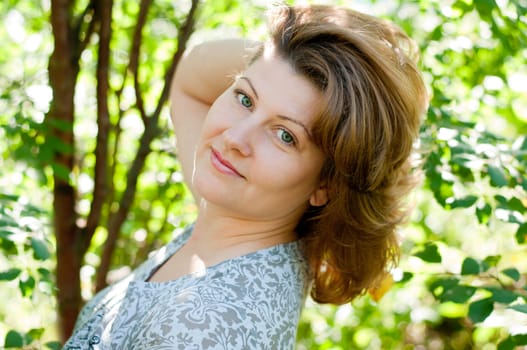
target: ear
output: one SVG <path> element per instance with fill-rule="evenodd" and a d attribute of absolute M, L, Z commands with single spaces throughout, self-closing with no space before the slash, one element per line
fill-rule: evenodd
<path fill-rule="evenodd" d="M 312 206 L 316 206 L 316 207 L 325 205 L 328 201 L 328 194 L 327 187 L 324 185 L 320 185 L 311 195 L 309 201 L 310 205 Z"/>

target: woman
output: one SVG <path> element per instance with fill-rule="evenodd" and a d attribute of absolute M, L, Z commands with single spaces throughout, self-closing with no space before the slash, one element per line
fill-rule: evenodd
<path fill-rule="evenodd" d="M 199 206 L 196 223 L 137 269 L 131 276 L 99 293 L 81 312 L 73 337 L 65 344 L 65 349 L 98 348 L 142 349 L 294 349 L 297 325 L 307 292 L 318 302 L 339 304 L 348 302 L 376 285 L 397 258 L 396 228 L 405 217 L 403 198 L 415 183 L 409 160 L 421 117 L 426 107 L 426 92 L 412 55 L 403 53 L 403 49 L 413 49 L 412 43 L 400 29 L 387 22 L 346 9 L 326 6 L 292 7 L 281 6 L 271 15 L 270 40 L 264 44 L 235 40 L 205 43 L 191 50 L 180 63 L 174 78 L 171 93 L 171 114 L 178 143 L 178 154 L 187 180 Z"/>

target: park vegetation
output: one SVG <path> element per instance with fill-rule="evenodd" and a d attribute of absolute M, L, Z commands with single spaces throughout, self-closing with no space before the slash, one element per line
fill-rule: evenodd
<path fill-rule="evenodd" d="M 265 1 L 220 0 L 210 1 L 184 0 L 5 0 L 0 3 L 0 52 L 0 316 L 0 347 L 57 349 L 70 333 L 82 304 L 96 292 L 135 267 L 151 251 L 165 244 L 182 228 L 192 221 L 196 211 L 182 180 L 167 111 L 169 80 L 185 48 L 201 41 L 225 36 L 245 36 L 260 40 L 265 32 Z M 527 345 L 527 3 L 522 0 L 452 0 L 390 1 L 352 2 L 356 9 L 393 20 L 415 38 L 421 50 L 421 66 L 431 99 L 417 146 L 416 164 L 422 169 L 423 182 L 408 201 L 415 207 L 411 219 L 401 230 L 402 260 L 380 287 L 352 303 L 340 306 L 317 305 L 308 299 L 297 339 L 298 349 L 513 349 Z"/>

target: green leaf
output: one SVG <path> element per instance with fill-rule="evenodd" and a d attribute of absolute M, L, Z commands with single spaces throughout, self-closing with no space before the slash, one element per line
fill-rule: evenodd
<path fill-rule="evenodd" d="M 13 233 L 12 231 L 4 229 L 0 229 L 0 238 L 5 239 L 9 239 L 9 235 L 10 237 Z M 0 225 L 1 227 L 1 222 Z"/>
<path fill-rule="evenodd" d="M 515 235 L 516 241 L 520 244 L 521 244 L 525 243 L 527 235 L 527 223 L 522 223 L 524 224 L 519 225 L 518 229 Z"/>
<path fill-rule="evenodd" d="M 516 304 L 518 305 L 513 305 L 508 307 L 509 309 L 513 309 L 514 310 L 522 313 L 526 313 L 527 315 L 527 304 Z"/>
<path fill-rule="evenodd" d="M 520 179 L 519 181 L 521 185 L 522 188 L 526 191 L 527 191 L 527 178 L 526 176 L 522 176 L 518 178 Z"/>
<path fill-rule="evenodd" d="M 469 300 L 472 295 L 474 295 L 476 288 L 470 286 L 458 285 L 454 286 L 454 287 L 444 290 L 443 294 L 440 295 L 441 302 L 445 302 L 449 301 L 460 304 L 464 303 Z"/>
<path fill-rule="evenodd" d="M 513 340 L 511 336 L 509 336 L 504 340 L 500 342 L 497 348 L 497 350 L 514 350 L 514 349 L 516 345 L 515 341 Z"/>
<path fill-rule="evenodd" d="M 0 249 L 4 251 L 5 255 L 15 255 L 19 252 L 18 251 L 17 247 L 14 242 L 8 239 L 1 239 L 0 242 Z"/>
<path fill-rule="evenodd" d="M 10 281 L 13 280 L 19 276 L 21 272 L 21 270 L 17 268 L 12 268 L 8 270 L 3 272 L 0 272 L 0 281 L 2 280 L 6 280 Z"/>
<path fill-rule="evenodd" d="M 488 261 L 482 260 L 484 261 L 479 261 L 480 273 L 488 271 L 491 266 L 486 262 Z"/>
<path fill-rule="evenodd" d="M 19 348 L 23 346 L 24 346 L 23 336 L 18 332 L 13 330 L 10 330 L 7 334 L 5 338 L 5 341 L 4 346 L 7 348 Z"/>
<path fill-rule="evenodd" d="M 474 2 L 474 5 L 476 9 L 484 20 L 490 17 L 493 9 L 497 6 L 494 0 L 479 0 Z"/>
<path fill-rule="evenodd" d="M 468 316 L 474 323 L 478 323 L 482 322 L 492 313 L 493 309 L 493 302 L 491 298 L 486 298 L 473 302 L 469 305 Z"/>
<path fill-rule="evenodd" d="M 40 267 L 36 270 L 39 272 L 40 276 L 40 280 L 43 281 L 51 281 L 52 279 L 52 273 L 48 269 Z"/>
<path fill-rule="evenodd" d="M 492 186 L 497 187 L 503 187 L 507 185 L 508 181 L 504 171 L 500 168 L 492 165 L 488 165 L 488 173 L 490 177 L 491 181 L 490 182 Z"/>
<path fill-rule="evenodd" d="M 519 281 L 521 276 L 519 271 L 515 268 L 509 268 L 501 271 L 503 274 L 511 278 L 515 281 Z"/>
<path fill-rule="evenodd" d="M 404 283 L 412 279 L 413 277 L 413 273 L 404 271 L 406 272 L 403 272 L 403 276 L 402 276 L 401 280 L 397 281 L 397 283 Z"/>
<path fill-rule="evenodd" d="M 450 206 L 452 209 L 459 208 L 468 208 L 475 204 L 475 203 L 478 199 L 478 197 L 473 195 L 468 195 L 468 196 L 458 199 L 454 200 L 451 204 L 450 202 Z"/>
<path fill-rule="evenodd" d="M 0 200 L 5 201 L 11 201 L 16 202 L 21 197 L 18 195 L 4 193 L 0 193 Z"/>
<path fill-rule="evenodd" d="M 427 262 L 434 263 L 440 263 L 442 260 L 441 256 L 439 253 L 437 246 L 433 243 L 427 243 L 423 248 L 423 249 L 415 253 L 414 255 Z"/>
<path fill-rule="evenodd" d="M 45 242 L 39 239 L 33 238 L 32 236 L 31 241 L 31 245 L 33 249 L 33 255 L 35 259 L 40 260 L 48 260 L 51 255 Z"/>
<path fill-rule="evenodd" d="M 454 288 L 459 285 L 459 280 L 455 278 L 446 278 L 444 279 L 439 279 L 435 281 L 430 285 L 429 289 L 433 294 L 435 296 L 438 298 L 448 290 Z"/>
<path fill-rule="evenodd" d="M 518 295 L 511 291 L 502 288 L 494 287 L 486 287 L 485 289 L 491 292 L 492 293 L 492 297 L 491 297 L 494 302 L 498 302 L 500 303 L 507 304 L 511 303 L 517 299 Z"/>
<path fill-rule="evenodd" d="M 501 255 L 490 255 L 492 256 L 488 256 L 483 260 L 484 264 L 490 267 L 496 267 L 499 262 L 501 259 Z"/>
<path fill-rule="evenodd" d="M 35 281 L 33 277 L 29 276 L 26 280 L 20 280 L 19 283 L 19 288 L 23 296 L 25 297 L 29 296 L 33 292 L 35 285 Z"/>
<path fill-rule="evenodd" d="M 479 223 L 484 224 L 488 223 L 492 210 L 491 206 L 487 203 L 483 203 L 485 204 L 481 206 L 478 205 L 476 208 L 476 213 L 478 220 Z"/>
<path fill-rule="evenodd" d="M 8 216 L 4 216 L 3 218 L 0 218 L 0 227 L 5 227 L 3 228 L 10 227 L 16 227 L 18 226 L 16 222 L 12 218 Z"/>
<path fill-rule="evenodd" d="M 61 342 L 57 341 L 49 341 L 51 342 L 46 342 L 44 345 L 48 348 L 52 350 L 59 350 L 63 347 L 62 346 Z"/>
<path fill-rule="evenodd" d="M 516 334 L 512 336 L 512 337 L 514 341 L 517 346 L 522 345 L 527 345 L 527 334 Z"/>
<path fill-rule="evenodd" d="M 512 197 L 511 199 L 507 201 L 508 208 L 512 210 L 517 211 L 522 214 L 525 213 L 526 209 L 521 200 L 515 197 Z"/>
<path fill-rule="evenodd" d="M 461 274 L 464 275 L 475 275 L 480 273 L 481 271 L 479 262 L 474 259 L 470 257 L 468 257 L 463 261 L 462 265 Z"/>
<path fill-rule="evenodd" d="M 462 1 L 456 1 L 452 6 L 452 8 L 458 9 L 465 13 L 469 12 L 473 10 L 473 4 Z"/>
<path fill-rule="evenodd" d="M 29 336 L 31 340 L 30 339 L 29 344 L 31 341 L 41 339 L 43 332 L 44 334 L 45 329 L 43 328 L 36 328 L 28 331 L 27 336 Z"/>

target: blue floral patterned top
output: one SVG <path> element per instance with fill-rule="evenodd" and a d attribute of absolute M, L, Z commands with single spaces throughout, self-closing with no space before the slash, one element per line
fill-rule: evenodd
<path fill-rule="evenodd" d="M 293 349 L 295 345 L 297 326 L 308 288 L 309 270 L 298 241 L 279 245 L 228 260 L 207 268 L 204 272 L 186 275 L 174 280 L 165 282 L 146 282 L 150 275 L 181 247 L 185 244 L 191 233 L 191 227 L 137 268 L 130 276 L 98 293 L 83 309 L 78 318 L 73 335 L 64 345 L 64 349 L 209 349 Z"/>

